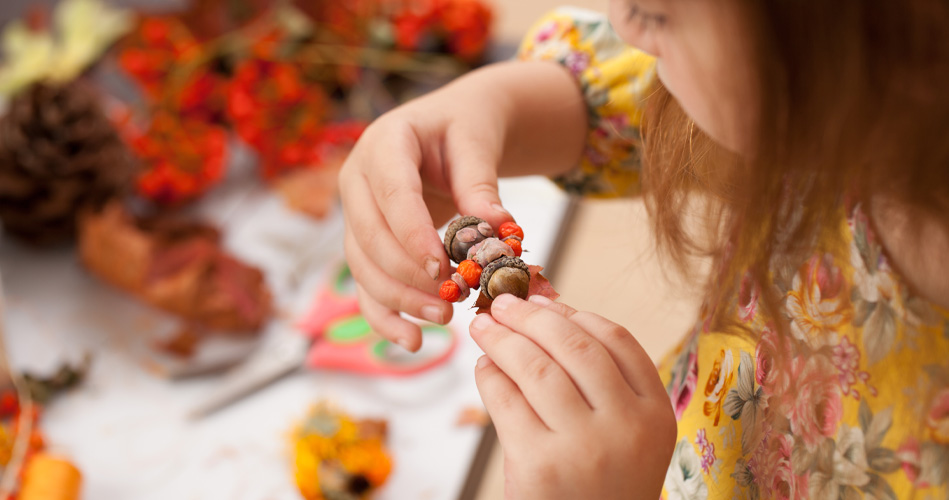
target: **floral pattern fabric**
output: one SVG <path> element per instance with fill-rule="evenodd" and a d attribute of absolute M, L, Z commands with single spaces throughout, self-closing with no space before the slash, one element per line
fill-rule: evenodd
<path fill-rule="evenodd" d="M 588 139 L 578 168 L 553 180 L 569 192 L 599 197 L 627 196 L 637 194 L 640 186 L 640 139 L 639 130 L 644 101 L 655 77 L 655 59 L 647 54 L 630 49 L 615 34 L 605 17 L 584 10 L 564 8 L 552 13 L 534 26 L 522 43 L 518 58 L 526 60 L 558 62 L 568 69 L 577 79 L 587 103 L 589 127 Z"/>
<path fill-rule="evenodd" d="M 704 313 L 694 329 L 659 366 L 679 423 L 677 444 L 662 490 L 667 500 L 721 498 L 844 499 L 949 498 L 949 312 L 914 296 L 902 278 L 890 265 L 863 209 L 858 205 L 841 209 L 839 237 L 816 245 L 820 250 L 801 262 L 773 262 L 768 283 L 757 283 L 748 275 L 741 283 L 734 303 L 725 305 L 741 333 L 712 331 Z M 596 196 L 635 195 L 639 178 L 639 127 L 645 95 L 654 76 L 653 59 L 621 43 L 603 16 L 563 8 L 540 20 L 524 42 L 519 56 L 526 60 L 553 60 L 565 65 L 577 78 L 590 109 L 588 148 L 576 171 L 556 180 L 568 190 Z M 765 290 L 782 300 L 776 312 L 768 314 L 759 300 Z"/>

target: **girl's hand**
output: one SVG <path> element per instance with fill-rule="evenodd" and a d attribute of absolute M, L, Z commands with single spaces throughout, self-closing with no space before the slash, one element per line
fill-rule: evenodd
<path fill-rule="evenodd" d="M 674 446 L 677 429 L 673 409 L 652 361 L 626 329 L 597 315 L 572 309 L 537 295 L 526 302 L 507 294 L 495 299 L 490 314 L 481 314 L 471 323 L 471 335 L 487 354 L 478 361 L 475 378 L 485 405 L 495 425 L 504 454 L 506 499 L 569 499 L 588 498 L 604 499 L 659 498 Z"/>
<path fill-rule="evenodd" d="M 399 311 L 435 323 L 447 323 L 452 317 L 452 305 L 439 299 L 437 292 L 441 278 L 451 274 L 448 257 L 436 229 L 457 212 L 481 217 L 496 227 L 512 218 L 501 206 L 497 185 L 497 167 L 501 154 L 503 125 L 497 112 L 467 113 L 469 120 L 454 120 L 452 103 L 444 101 L 444 95 L 436 93 L 381 117 L 367 129 L 349 156 L 340 175 L 341 194 L 346 221 L 345 246 L 347 260 L 356 280 L 362 313 L 377 332 L 410 350 L 417 350 L 421 341 L 419 326 L 400 317 Z"/>
<path fill-rule="evenodd" d="M 437 297 L 438 285 L 451 274 L 450 262 L 436 229 L 456 213 L 481 217 L 495 227 L 513 218 L 501 206 L 497 190 L 499 168 L 507 175 L 554 174 L 573 166 L 581 154 L 586 129 L 585 110 L 581 92 L 569 72 L 555 63 L 511 63 L 494 65 L 465 75 L 446 87 L 396 109 L 375 121 L 364 133 L 349 156 L 339 176 L 346 230 L 344 241 L 347 261 L 356 281 L 362 314 L 378 333 L 414 352 L 422 343 L 419 326 L 400 317 L 400 311 L 438 324 L 450 321 L 453 307 Z"/>

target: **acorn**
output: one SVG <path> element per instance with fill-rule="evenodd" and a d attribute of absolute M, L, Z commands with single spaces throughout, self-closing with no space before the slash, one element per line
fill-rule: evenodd
<path fill-rule="evenodd" d="M 517 257 L 501 257 L 485 266 L 481 274 L 480 285 L 483 293 L 492 300 L 502 294 L 507 293 L 514 295 L 522 299 L 527 299 L 530 281 L 530 273 L 527 264 Z"/>
<path fill-rule="evenodd" d="M 455 263 L 459 263 L 467 259 L 469 249 L 473 246 L 487 238 L 494 236 L 494 232 L 490 225 L 482 219 L 474 216 L 463 216 L 451 222 L 448 227 L 445 234 L 444 243 L 446 251 L 450 257 Z"/>

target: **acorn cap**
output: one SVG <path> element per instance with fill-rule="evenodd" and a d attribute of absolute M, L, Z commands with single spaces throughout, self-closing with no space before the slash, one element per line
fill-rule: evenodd
<path fill-rule="evenodd" d="M 460 260 L 456 259 L 452 251 L 452 246 L 454 239 L 456 233 L 463 228 L 472 226 L 476 227 L 481 223 L 486 221 L 476 216 L 462 216 L 450 223 L 446 231 L 444 239 L 444 246 L 450 258 L 459 263 L 467 257 L 467 255 L 463 256 Z"/>
<path fill-rule="evenodd" d="M 501 257 L 489 263 L 483 270 L 481 275 L 480 284 L 482 291 L 492 300 L 498 295 L 505 293 L 510 293 L 522 299 L 527 299 L 530 279 L 530 272 L 527 264 L 517 257 Z M 499 270 L 504 274 L 504 279 L 516 279 L 518 282 L 502 283 L 491 283 L 491 279 Z"/>

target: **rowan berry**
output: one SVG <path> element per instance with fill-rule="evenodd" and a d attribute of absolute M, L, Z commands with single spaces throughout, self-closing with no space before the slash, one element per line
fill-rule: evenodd
<path fill-rule="evenodd" d="M 461 295 L 461 291 L 459 285 L 450 279 L 443 282 L 439 290 L 439 296 L 441 299 L 451 303 L 457 302 Z"/>
<path fill-rule="evenodd" d="M 479 264 L 472 260 L 464 260 L 457 266 L 457 271 L 463 278 L 468 285 L 473 289 L 478 289 L 480 282 L 480 277 L 482 272 L 482 268 Z"/>
<path fill-rule="evenodd" d="M 522 228 L 513 222 L 504 222 L 499 228 L 499 234 L 501 239 L 507 238 L 509 236 L 513 235 L 519 238 L 524 239 L 524 233 Z"/>
<path fill-rule="evenodd" d="M 513 250 L 516 257 L 520 257 L 522 253 L 522 245 L 521 240 L 513 236 L 509 236 L 502 241 L 510 246 Z"/>

